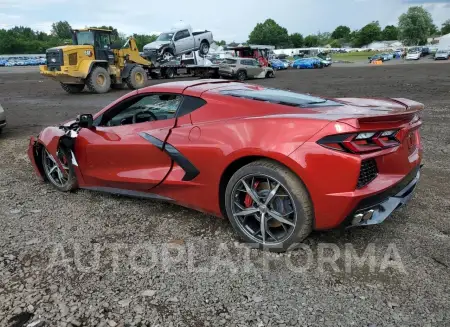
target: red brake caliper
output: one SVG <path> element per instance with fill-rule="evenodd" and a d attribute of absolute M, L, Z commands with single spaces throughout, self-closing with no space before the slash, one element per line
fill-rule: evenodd
<path fill-rule="evenodd" d="M 247 193 L 244 200 L 245 207 L 248 208 L 252 206 L 253 204 L 253 200 L 249 194 Z M 254 183 L 253 188 L 256 189 L 259 184 L 259 181 L 258 181 Z"/>

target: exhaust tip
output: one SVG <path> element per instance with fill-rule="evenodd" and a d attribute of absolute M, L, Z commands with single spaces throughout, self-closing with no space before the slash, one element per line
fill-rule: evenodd
<path fill-rule="evenodd" d="M 354 217 L 352 221 L 352 225 L 358 225 L 362 220 L 364 215 L 361 213 L 357 214 Z"/>
<path fill-rule="evenodd" d="M 358 225 L 364 222 L 366 222 L 373 218 L 374 210 L 371 209 L 361 213 L 355 214 L 352 220 L 352 225 Z"/>

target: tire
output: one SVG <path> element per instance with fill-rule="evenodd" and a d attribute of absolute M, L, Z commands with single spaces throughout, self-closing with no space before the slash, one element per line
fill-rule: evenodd
<path fill-rule="evenodd" d="M 273 71 L 269 71 L 268 73 L 267 71 L 266 78 L 274 78 L 275 76 L 274 72 Z"/>
<path fill-rule="evenodd" d="M 227 215 L 233 227 L 241 239 L 248 243 L 255 244 L 261 249 L 265 249 L 275 252 L 284 252 L 291 246 L 302 241 L 309 236 L 313 228 L 314 219 L 313 208 L 309 195 L 305 186 L 298 176 L 284 166 L 276 162 L 268 160 L 259 160 L 242 167 L 236 171 L 229 181 L 226 188 L 224 201 Z M 290 197 L 279 197 L 278 199 L 287 199 L 292 202 L 293 213 L 295 216 L 295 226 L 290 226 L 291 230 L 287 232 L 285 238 L 278 242 L 267 242 L 267 237 L 265 243 L 251 236 L 234 213 L 235 203 L 240 200 L 235 196 L 237 191 L 241 192 L 242 185 L 241 180 L 248 177 L 251 185 L 253 182 L 251 175 L 261 175 L 263 180 L 268 178 L 279 183 L 280 189 Z M 247 208 L 256 208 L 250 204 Z M 266 228 L 270 229 L 269 225 L 267 223 Z M 268 204 L 269 208 L 274 204 Z M 287 205 L 281 205 L 286 209 Z M 275 201 L 275 196 L 271 201 Z M 276 219 L 274 223 L 279 223 Z M 268 186 L 271 190 L 275 189 Z M 275 210 L 272 206 L 271 210 Z M 270 217 L 268 213 L 266 217 Z"/>
<path fill-rule="evenodd" d="M 170 49 L 165 49 L 162 55 L 162 59 L 165 60 L 169 60 L 174 57 L 173 51 Z"/>
<path fill-rule="evenodd" d="M 210 47 L 209 43 L 206 41 L 202 41 L 199 47 L 199 53 L 203 55 L 207 55 L 209 53 Z"/>
<path fill-rule="evenodd" d="M 104 68 L 100 66 L 95 66 L 89 75 L 86 81 L 86 85 L 91 92 L 99 94 L 108 92 L 111 86 L 111 78 L 107 70 Z"/>
<path fill-rule="evenodd" d="M 135 90 L 133 89 L 138 89 L 142 88 L 146 86 L 147 78 L 147 74 L 145 70 L 140 66 L 136 66 L 131 69 L 131 70 L 126 80 L 126 83 L 130 89 Z"/>
<path fill-rule="evenodd" d="M 60 191 L 65 192 L 71 191 L 77 188 L 78 184 L 71 158 L 71 154 L 67 149 L 63 148 L 59 148 L 58 152 L 60 153 L 60 158 L 63 158 L 68 168 L 67 177 L 67 181 L 64 183 L 58 183 L 58 178 L 54 175 L 50 173 L 51 169 L 48 164 L 52 162 L 52 160 L 48 159 L 47 150 L 43 145 L 41 148 L 41 154 L 42 164 L 45 175 L 47 179 L 50 183 L 54 187 Z"/>
<path fill-rule="evenodd" d="M 175 74 L 175 72 L 173 68 L 167 68 L 165 73 L 165 77 L 168 79 L 173 79 Z"/>
<path fill-rule="evenodd" d="M 242 70 L 237 73 L 237 78 L 239 81 L 243 81 L 247 79 L 247 73 L 244 71 Z"/>
<path fill-rule="evenodd" d="M 68 93 L 71 94 L 76 94 L 82 92 L 85 86 L 84 84 L 68 84 L 60 83 L 61 87 Z"/>

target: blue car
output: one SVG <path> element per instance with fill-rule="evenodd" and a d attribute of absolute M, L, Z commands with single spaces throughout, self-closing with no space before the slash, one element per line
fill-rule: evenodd
<path fill-rule="evenodd" d="M 312 58 L 303 58 L 295 61 L 294 62 L 292 66 L 293 68 L 300 69 L 307 69 L 322 68 L 323 66 L 323 64 L 319 60 Z"/>
<path fill-rule="evenodd" d="M 274 70 L 278 70 L 287 69 L 284 63 L 280 60 L 271 60 L 270 62 L 271 66 Z"/>

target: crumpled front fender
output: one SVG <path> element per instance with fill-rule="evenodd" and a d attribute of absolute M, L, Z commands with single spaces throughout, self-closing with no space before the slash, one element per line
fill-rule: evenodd
<path fill-rule="evenodd" d="M 64 169 L 61 162 L 58 157 L 57 152 L 59 147 L 62 146 L 71 151 L 72 157 L 72 163 L 79 183 L 83 184 L 82 174 L 79 170 L 77 161 L 73 152 L 73 143 L 78 133 L 72 131 L 70 136 L 66 135 L 64 131 L 57 127 L 47 127 L 41 132 L 37 138 L 33 136 L 30 137 L 29 145 L 27 153 L 33 167 L 38 176 L 42 180 L 46 180 L 44 170 L 42 164 L 41 150 L 43 145 L 62 171 Z"/>

